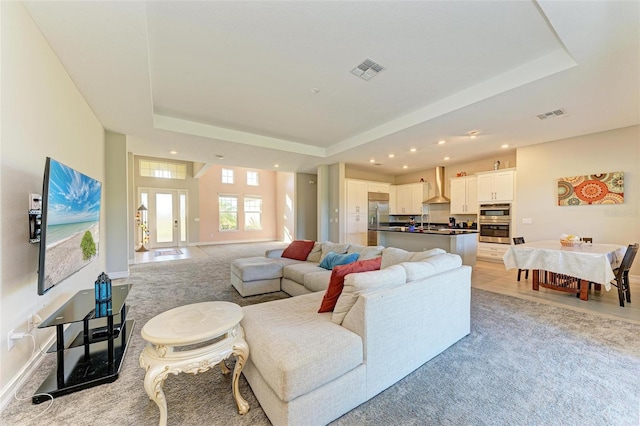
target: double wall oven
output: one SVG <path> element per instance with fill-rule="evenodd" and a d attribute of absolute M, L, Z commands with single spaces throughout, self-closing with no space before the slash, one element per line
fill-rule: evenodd
<path fill-rule="evenodd" d="M 483 242 L 505 244 L 511 244 L 511 204 L 504 203 L 498 204 L 481 204 L 479 215 L 479 241 Z"/>

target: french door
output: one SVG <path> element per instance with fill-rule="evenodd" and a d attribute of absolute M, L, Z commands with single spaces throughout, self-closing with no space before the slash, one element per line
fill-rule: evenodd
<path fill-rule="evenodd" d="M 139 188 L 139 202 L 147 207 L 147 226 L 149 231 L 147 239 L 148 248 L 178 247 L 187 245 L 187 190 L 181 190 L 163 189 L 153 188 Z"/>

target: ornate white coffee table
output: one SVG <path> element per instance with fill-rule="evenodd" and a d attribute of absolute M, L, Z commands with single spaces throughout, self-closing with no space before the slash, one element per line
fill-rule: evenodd
<path fill-rule="evenodd" d="M 244 332 L 239 323 L 243 316 L 243 311 L 238 305 L 227 302 L 204 302 L 179 307 L 157 315 L 145 324 L 141 332 L 142 338 L 149 343 L 140 355 L 140 366 L 146 370 L 144 386 L 147 393 L 160 409 L 160 426 L 167 425 L 167 404 L 163 389 L 164 381 L 170 373 L 176 375 L 182 372 L 193 374 L 204 372 L 219 364 L 224 375 L 230 372 L 224 361 L 234 355 L 236 359 L 232 382 L 232 392 L 241 415 L 249 412 L 249 403 L 239 394 L 238 381 L 242 369 L 249 355 L 249 348 L 244 339 Z M 211 342 L 203 346 L 201 345 L 193 349 L 173 350 L 182 347 L 201 344 L 205 342 Z"/>

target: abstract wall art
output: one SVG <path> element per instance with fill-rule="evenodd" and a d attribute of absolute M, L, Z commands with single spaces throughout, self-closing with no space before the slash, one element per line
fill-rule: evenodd
<path fill-rule="evenodd" d="M 624 203 L 624 173 L 620 171 L 616 172 L 603 173 L 580 176 L 565 177 L 558 179 L 558 205 L 563 206 L 605 204 L 620 204 Z"/>

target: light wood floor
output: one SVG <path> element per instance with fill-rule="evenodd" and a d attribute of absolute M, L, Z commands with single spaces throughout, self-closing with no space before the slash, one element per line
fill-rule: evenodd
<path fill-rule="evenodd" d="M 599 292 L 592 289 L 589 293 L 589 301 L 579 300 L 574 294 L 565 293 L 541 287 L 539 291 L 532 290 L 532 275 L 530 271 L 528 280 L 524 278 L 524 272 L 521 276 L 521 281 L 517 282 L 517 269 L 507 271 L 502 263 L 478 261 L 473 269 L 472 278 L 472 287 L 530 300 L 562 307 L 582 312 L 586 312 L 634 323 L 640 324 L 640 283 L 637 279 L 631 278 L 631 299 L 633 303 L 625 303 L 625 307 L 619 307 L 617 290 L 614 286 L 608 293 L 604 288 Z"/>

